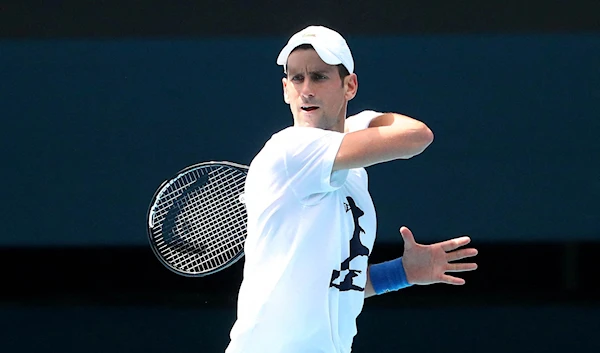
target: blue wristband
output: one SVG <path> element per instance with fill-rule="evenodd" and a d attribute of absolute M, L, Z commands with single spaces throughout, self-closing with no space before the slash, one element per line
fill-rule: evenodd
<path fill-rule="evenodd" d="M 369 276 L 371 284 L 376 294 L 383 294 L 392 291 L 394 291 L 411 286 L 408 282 L 405 270 L 402 261 L 402 257 L 382 263 L 369 266 Z"/>

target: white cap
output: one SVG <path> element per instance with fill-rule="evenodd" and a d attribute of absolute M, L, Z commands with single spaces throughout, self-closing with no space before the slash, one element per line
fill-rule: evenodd
<path fill-rule="evenodd" d="M 285 72 L 288 57 L 295 48 L 303 44 L 311 44 L 321 59 L 326 63 L 330 65 L 334 65 L 343 64 L 350 73 L 353 73 L 354 67 L 354 63 L 352 55 L 348 46 L 344 38 L 337 32 L 331 29 L 321 26 L 309 26 L 292 36 L 285 47 L 281 51 L 277 59 L 277 64 L 284 66 Z"/>

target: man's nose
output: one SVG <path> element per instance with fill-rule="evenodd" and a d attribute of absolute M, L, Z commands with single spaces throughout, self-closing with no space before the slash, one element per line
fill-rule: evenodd
<path fill-rule="evenodd" d="M 310 80 L 307 79 L 306 81 L 305 79 L 302 85 L 301 94 L 303 98 L 310 98 L 314 97 L 314 88 Z"/>

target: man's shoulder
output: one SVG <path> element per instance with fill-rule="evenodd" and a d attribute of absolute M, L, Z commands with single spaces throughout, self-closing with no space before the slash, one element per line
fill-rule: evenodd
<path fill-rule="evenodd" d="M 285 128 L 272 135 L 270 140 L 287 140 L 291 138 L 299 138 L 304 139 L 311 136 L 315 136 L 316 137 L 326 135 L 331 133 L 335 133 L 334 131 L 326 130 L 320 128 L 312 127 L 292 126 Z"/>
<path fill-rule="evenodd" d="M 334 132 L 317 128 L 307 127 L 300 127 L 290 126 L 275 133 L 268 139 L 260 152 L 261 153 L 272 150 L 277 150 L 279 151 L 289 149 L 295 149 L 296 145 L 308 143 L 312 140 L 317 139 L 330 133 L 334 133 Z"/>
<path fill-rule="evenodd" d="M 330 134 L 341 134 L 333 131 L 310 127 L 304 127 L 290 126 L 279 131 L 273 134 L 254 158 L 251 164 L 277 164 L 279 160 L 290 154 L 295 155 L 304 150 L 320 139 Z"/>
<path fill-rule="evenodd" d="M 286 140 L 289 140 L 288 136 L 294 132 L 289 130 L 293 127 L 289 127 L 275 133 L 268 139 L 260 150 L 255 156 L 250 164 L 251 170 L 259 168 L 264 169 L 268 165 L 275 164 L 280 158 L 282 150 L 286 147 Z"/>

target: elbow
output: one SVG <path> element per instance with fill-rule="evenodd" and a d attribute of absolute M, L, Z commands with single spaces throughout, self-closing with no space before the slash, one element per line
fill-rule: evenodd
<path fill-rule="evenodd" d="M 425 151 L 429 145 L 433 142 L 434 138 L 433 132 L 424 123 L 420 127 L 413 132 L 413 147 L 410 152 L 404 156 L 404 159 L 408 159 L 420 154 Z"/>
<path fill-rule="evenodd" d="M 415 149 L 419 150 L 417 154 L 422 152 L 432 143 L 434 139 L 434 135 L 430 128 L 423 123 L 419 123 L 419 128 L 415 129 L 413 134 Z"/>
<path fill-rule="evenodd" d="M 434 139 L 434 135 L 430 128 L 428 127 L 424 124 L 424 127 L 422 128 L 423 150 L 424 150 L 432 143 Z"/>

